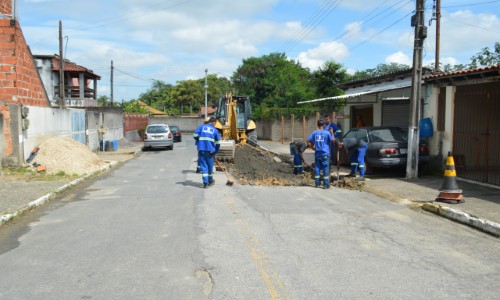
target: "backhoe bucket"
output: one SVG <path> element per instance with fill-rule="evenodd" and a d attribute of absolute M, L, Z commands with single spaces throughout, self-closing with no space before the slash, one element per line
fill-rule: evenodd
<path fill-rule="evenodd" d="M 220 160 L 221 161 L 234 161 L 235 147 L 235 141 L 233 140 L 220 140 L 220 147 L 219 151 L 216 155 L 216 158 Z"/>

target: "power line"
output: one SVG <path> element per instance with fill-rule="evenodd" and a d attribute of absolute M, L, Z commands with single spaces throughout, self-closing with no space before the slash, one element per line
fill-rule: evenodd
<path fill-rule="evenodd" d="M 408 4 L 413 2 L 413 0 L 410 0 L 406 2 L 402 2 L 398 1 L 371 17 L 360 23 L 372 27 L 377 25 L 381 23 L 386 20 L 388 15 L 392 15 L 401 9 Z M 335 40 L 339 40 L 340 43 L 345 43 L 356 38 L 362 34 L 362 31 L 356 32 L 346 31 L 333 39 Z M 381 33 L 398 23 L 409 15 L 408 13 L 407 15 L 388 26 L 371 37 L 356 45 L 353 49 L 357 48 Z M 324 49 L 318 48 L 311 50 L 311 54 L 320 56 L 331 50 L 327 48 Z M 366 15 L 363 19 L 371 14 L 376 12 L 382 5 L 379 6 Z M 358 29 L 362 25 L 357 25 Z M 340 38 L 345 37 L 344 40 Z M 350 33 L 347 37 L 346 35 Z"/>
<path fill-rule="evenodd" d="M 458 5 L 442 6 L 442 8 L 450 8 L 459 7 L 474 6 L 488 4 L 499 2 L 500 2 L 500 0 L 496 0 L 494 1 L 480 2 L 476 3 L 466 4 Z"/>
<path fill-rule="evenodd" d="M 287 40 L 282 47 L 284 51 L 277 51 L 280 52 L 287 52 L 297 45 L 301 41 L 307 36 L 327 17 L 339 6 L 342 0 L 335 0 L 328 3 L 326 9 L 320 7 L 313 15 L 312 17 L 307 20 L 312 19 L 312 20 L 306 22 L 304 27 L 296 34 L 296 36 L 291 39 Z"/>

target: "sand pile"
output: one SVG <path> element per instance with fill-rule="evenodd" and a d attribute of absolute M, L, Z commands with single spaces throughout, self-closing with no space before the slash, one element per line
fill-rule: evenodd
<path fill-rule="evenodd" d="M 63 172 L 68 175 L 82 175 L 92 173 L 106 164 L 94 153 L 86 146 L 68 137 L 55 137 L 47 140 L 38 146 L 39 150 L 34 158 L 30 163 L 32 166 L 45 165 L 47 174 L 55 174 Z"/>

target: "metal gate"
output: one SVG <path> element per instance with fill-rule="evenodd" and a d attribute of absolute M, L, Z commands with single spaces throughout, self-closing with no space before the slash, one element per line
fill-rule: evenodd
<path fill-rule="evenodd" d="M 410 102 L 409 100 L 386 100 L 388 101 L 383 101 L 382 106 L 382 126 L 396 126 L 404 128 L 402 129 L 407 129 L 409 124 L 409 120 Z"/>
<path fill-rule="evenodd" d="M 457 171 L 457 176 L 477 181 L 496 185 L 500 185 L 500 84 L 496 83 L 487 83 L 457 87 L 455 95 L 453 153 Z"/>
<path fill-rule="evenodd" d="M 77 110 L 73 109 L 72 111 L 71 109 L 71 115 L 72 139 L 86 145 L 86 115 L 85 110 Z"/>

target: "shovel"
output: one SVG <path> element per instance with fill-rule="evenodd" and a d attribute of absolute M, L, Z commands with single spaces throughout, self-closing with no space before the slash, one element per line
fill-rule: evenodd
<path fill-rule="evenodd" d="M 216 162 L 218 166 L 223 172 L 225 175 L 227 179 L 226 185 L 232 186 L 234 183 L 234 181 L 230 180 L 229 176 L 225 170 L 225 169 L 221 164 L 218 159 L 215 159 Z"/>

